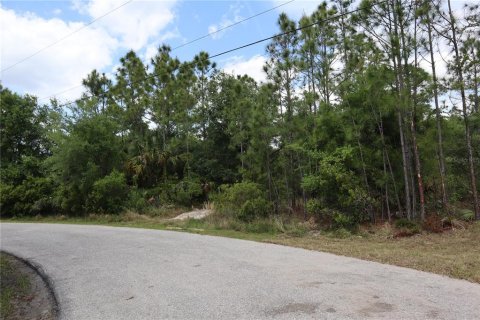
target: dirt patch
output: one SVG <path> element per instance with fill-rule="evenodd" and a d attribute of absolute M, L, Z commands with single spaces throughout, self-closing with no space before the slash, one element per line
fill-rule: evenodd
<path fill-rule="evenodd" d="M 55 298 L 48 286 L 38 272 L 25 262 L 7 253 L 0 252 L 0 275 L 1 307 L 0 318 L 7 320 L 20 320 L 27 319 L 50 320 L 57 319 L 57 306 Z"/>
<path fill-rule="evenodd" d="M 212 213 L 213 211 L 209 209 L 198 209 L 200 210 L 195 210 L 188 212 L 183 213 L 174 218 L 170 219 L 173 220 L 178 220 L 197 219 L 202 219 L 206 217 Z"/>

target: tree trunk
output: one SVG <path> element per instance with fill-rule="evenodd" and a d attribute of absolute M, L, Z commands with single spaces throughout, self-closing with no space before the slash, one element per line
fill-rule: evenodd
<path fill-rule="evenodd" d="M 417 141 L 416 132 L 416 116 L 417 94 L 417 81 L 416 76 L 418 64 L 418 50 L 416 34 L 417 30 L 417 20 L 415 17 L 414 36 L 414 52 L 415 57 L 414 64 L 415 68 L 413 76 L 414 81 L 413 96 L 413 102 L 411 120 L 411 130 L 414 156 L 418 187 L 420 204 L 420 215 L 421 221 L 425 221 L 425 203 L 423 181 L 420 159 Z"/>
<path fill-rule="evenodd" d="M 471 139 L 471 135 L 469 123 L 467 105 L 466 101 L 465 86 L 462 67 L 460 62 L 460 58 L 457 39 L 456 37 L 455 18 L 452 11 L 451 6 L 451 2 L 452 1 L 448 0 L 448 4 L 450 20 L 450 24 L 452 35 L 452 41 L 454 49 L 455 59 L 455 71 L 458 78 L 462 103 L 462 111 L 465 129 L 465 134 L 468 156 L 471 185 L 471 189 L 472 193 L 475 216 L 477 220 L 480 220 L 480 206 L 479 202 L 477 189 L 476 184 L 476 178 L 474 161 L 473 156 L 473 151 Z"/>
<path fill-rule="evenodd" d="M 443 139 L 441 122 L 442 120 L 441 112 L 439 104 L 438 95 L 438 82 L 436 74 L 436 67 L 433 49 L 432 27 L 430 17 L 430 13 L 428 13 L 427 32 L 428 30 L 428 40 L 431 62 L 431 66 L 434 98 L 436 119 L 438 152 L 440 177 L 443 207 L 448 209 L 448 197 L 446 185 L 446 173 L 445 158 L 443 148 Z"/>
<path fill-rule="evenodd" d="M 402 155 L 402 164 L 404 180 L 405 198 L 406 214 L 408 219 L 411 219 L 412 215 L 411 208 L 411 197 L 410 199 L 411 192 L 409 182 L 409 163 L 407 153 L 407 145 L 405 139 L 403 114 L 404 94 L 404 83 L 402 65 L 402 58 L 398 41 L 399 37 L 397 16 L 395 3 L 398 2 L 394 0 L 391 4 L 392 6 L 391 10 L 393 18 L 394 33 L 392 36 L 392 49 L 393 53 L 392 58 L 396 77 L 397 97 L 398 101 L 397 112 L 397 121 L 398 121 Z"/>

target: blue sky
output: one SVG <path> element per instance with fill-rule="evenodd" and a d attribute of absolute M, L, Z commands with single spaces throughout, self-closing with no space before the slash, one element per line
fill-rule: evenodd
<path fill-rule="evenodd" d="M 173 51 L 181 60 L 191 60 L 195 54 L 203 50 L 212 55 L 278 33 L 276 21 L 282 10 L 297 21 L 303 13 L 310 14 L 321 1 L 309 0 L 202 1 L 198 0 L 134 0 L 126 4 L 127 0 L 14 1 L 4 0 L 0 3 L 0 17 L 1 55 L 0 64 L 2 85 L 20 93 L 31 93 L 46 103 L 53 95 L 63 102 L 78 98 L 82 92 L 81 80 L 95 68 L 113 78 L 120 58 L 133 48 L 145 62 L 154 56 L 158 46 L 164 43 L 174 48 L 211 32 L 259 13 L 283 4 L 281 7 L 216 34 Z M 229 73 L 248 74 L 258 81 L 265 81 L 265 75 L 262 69 L 265 62 L 266 42 L 234 52 L 214 59 L 218 66 Z M 76 33 L 31 58 L 9 68 L 14 64 L 64 37 L 72 32 Z M 445 47 L 442 53 L 442 57 L 438 57 L 440 73 L 447 69 L 440 62 L 452 51 Z M 465 0 L 451 0 L 455 10 L 460 11 Z M 95 23 L 75 32 L 97 18 Z M 107 16 L 101 17 L 112 10 Z"/>
<path fill-rule="evenodd" d="M 2 70 L 1 79 L 3 85 L 17 92 L 34 94 L 40 98 L 46 98 L 65 90 L 69 90 L 56 96 L 62 101 L 77 98 L 81 92 L 81 88 L 69 89 L 80 85 L 82 79 L 94 68 L 112 76 L 118 65 L 119 58 L 133 48 L 145 62 L 154 55 L 158 46 L 165 42 L 173 48 L 216 30 L 287 2 L 290 0 L 240 1 L 195 1 L 189 0 L 155 1 L 134 0 L 33 57 L 7 70 L 3 70 L 97 18 L 127 2 L 127 0 L 19 1 L 3 1 L 0 5 L 1 33 L 2 46 L 0 66 Z M 296 19 L 304 12 L 310 13 L 320 1 L 302 1 L 296 0 L 267 13 L 174 51 L 173 54 L 183 60 L 189 60 L 202 49 L 212 55 L 277 33 L 276 21 L 280 12 L 284 11 Z M 262 71 L 266 42 L 215 59 L 219 67 L 230 73 L 249 74 L 260 82 L 265 78 Z"/>

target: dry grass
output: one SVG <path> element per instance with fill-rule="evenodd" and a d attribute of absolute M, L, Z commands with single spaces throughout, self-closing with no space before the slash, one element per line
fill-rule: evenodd
<path fill-rule="evenodd" d="M 324 234 L 311 234 L 302 238 L 280 236 L 270 239 L 269 242 L 314 250 L 321 251 L 394 265 L 416 269 L 480 283 L 480 221 L 464 229 L 456 229 L 440 234 L 433 234 L 425 233 L 407 238 L 393 238 L 389 225 L 378 229 L 374 234 L 364 233 L 360 236 L 354 235 L 341 239 Z"/>

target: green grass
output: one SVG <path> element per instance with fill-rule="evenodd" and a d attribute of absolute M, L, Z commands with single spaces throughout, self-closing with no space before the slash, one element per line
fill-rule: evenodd
<path fill-rule="evenodd" d="M 0 252 L 0 315 L 2 315 L 2 319 L 7 318 L 13 311 L 17 302 L 17 298 L 28 294 L 31 286 L 31 283 L 28 275 L 22 273 L 16 268 L 13 265 L 12 257 Z"/>
<path fill-rule="evenodd" d="M 11 219 L 2 221 L 9 222 L 26 222 L 88 224 L 142 228 L 178 231 L 271 243 L 327 252 L 347 256 L 426 271 L 480 283 L 480 222 L 465 224 L 466 228 L 457 228 L 440 234 L 436 234 L 423 232 L 410 237 L 397 238 L 393 236 L 400 231 L 388 224 L 361 228 L 359 232 L 352 234 L 345 230 L 329 232 L 315 230 L 309 223 L 292 220 L 272 219 L 267 219 L 248 224 L 229 219 L 223 216 L 214 214 L 202 220 L 173 221 L 130 213 L 126 215 L 114 216 L 91 216 L 84 218 L 49 217 L 33 219 Z"/>

